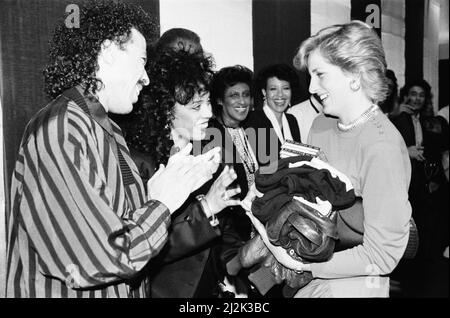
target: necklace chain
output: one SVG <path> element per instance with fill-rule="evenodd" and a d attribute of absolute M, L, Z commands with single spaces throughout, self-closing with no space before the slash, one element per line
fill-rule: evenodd
<path fill-rule="evenodd" d="M 378 105 L 373 105 L 365 111 L 362 115 L 355 120 L 349 124 L 343 124 L 339 122 L 337 124 L 339 130 L 345 132 L 352 130 L 359 126 L 360 126 L 368 121 L 372 118 L 378 113 L 379 109 Z"/>
<path fill-rule="evenodd" d="M 257 162 L 253 161 L 253 157 L 250 153 L 250 150 L 247 139 L 241 127 L 237 128 L 233 128 L 227 127 L 226 129 L 231 137 L 234 144 L 240 156 L 243 163 L 245 172 L 246 172 L 247 180 L 249 188 L 254 182 L 254 175 L 258 167 Z"/>

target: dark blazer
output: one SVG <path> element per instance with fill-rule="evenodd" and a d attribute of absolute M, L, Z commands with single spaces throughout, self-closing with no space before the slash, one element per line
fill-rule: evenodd
<path fill-rule="evenodd" d="M 415 145 L 416 141 L 415 140 L 415 132 L 413 123 L 411 115 L 408 114 L 404 112 L 403 112 L 396 117 L 392 119 L 393 124 L 394 124 L 402 136 L 404 140 L 407 147 Z M 421 125 L 423 129 L 422 121 Z"/>
<path fill-rule="evenodd" d="M 217 227 L 212 227 L 206 217 L 198 200 L 192 195 L 180 209 L 172 219 L 172 228 L 169 234 L 169 241 L 158 256 L 154 260 L 150 262 L 148 266 L 150 276 L 151 298 L 189 298 L 198 297 L 197 293 L 198 289 L 206 289 L 205 294 L 213 294 L 217 286 L 217 279 L 214 274 L 214 270 L 209 268 L 209 262 L 211 247 L 215 245 L 220 237 L 220 229 Z M 208 286 L 203 286 L 204 283 L 212 285 Z"/>
<path fill-rule="evenodd" d="M 411 178 L 409 188 L 409 200 L 413 209 L 413 216 L 419 224 L 421 223 L 419 213 L 426 191 L 425 190 L 426 179 L 424 171 L 424 163 L 411 158 Z M 402 136 L 407 147 L 412 146 L 416 144 L 414 127 L 411 115 L 404 112 L 393 118 L 392 121 Z M 426 145 L 426 131 L 421 117 L 421 124 L 423 135 L 423 144 Z"/>
<path fill-rule="evenodd" d="M 204 213 L 200 203 L 195 197 L 199 194 L 206 194 L 212 183 L 211 180 L 189 197 L 183 205 L 172 216 L 172 222 L 169 231 L 169 240 L 161 251 L 146 267 L 147 272 L 150 277 L 150 297 L 155 298 L 190 298 L 195 297 L 198 289 L 206 289 L 205 293 L 210 294 L 217 284 L 206 287 L 202 285 L 201 281 L 216 283 L 216 279 L 212 276 L 213 272 L 208 267 L 211 246 L 215 245 L 221 234 L 219 227 L 212 227 Z M 155 165 L 149 157 L 133 150 L 133 159 L 140 170 L 141 176 L 151 177 L 154 172 Z"/>
<path fill-rule="evenodd" d="M 254 128 L 256 133 L 256 139 L 247 131 L 248 138 L 257 158 L 257 160 L 260 166 L 268 165 L 270 160 L 269 158 L 275 157 L 273 153 L 275 150 L 276 152 L 276 158 L 279 159 L 279 153 L 281 149 L 281 144 L 270 121 L 267 117 L 262 109 L 248 113 L 249 114 L 244 124 L 244 128 Z M 295 117 L 291 114 L 286 113 L 286 115 L 291 133 L 294 140 L 301 143 L 299 126 Z M 276 139 L 276 149 L 274 145 Z M 273 145 L 271 145 L 271 141 L 273 141 Z"/>
<path fill-rule="evenodd" d="M 223 126 L 214 118 L 209 121 L 209 126 L 207 132 L 208 140 L 203 148 L 204 152 L 215 147 L 221 147 L 221 161 L 223 165 L 221 165 L 216 173 L 217 177 L 222 172 L 225 164 L 233 168 L 237 174 L 237 178 L 231 186 L 232 187 L 240 186 L 241 192 L 238 199 L 243 199 L 248 191 L 247 177 L 246 176 L 244 165 L 240 159 L 239 154 L 230 136 Z"/>
<path fill-rule="evenodd" d="M 220 250 L 217 250 L 218 254 L 218 262 L 223 274 L 226 272 L 225 265 L 238 254 L 238 250 L 245 242 L 249 240 L 252 228 L 251 221 L 246 215 L 244 210 L 239 206 L 233 206 L 227 208 L 219 214 L 220 226 L 222 237 L 220 246 Z M 241 192 L 237 197 L 241 200 L 244 199 L 248 192 L 248 183 L 244 165 L 240 159 L 238 152 L 228 133 L 225 130 L 224 126 L 215 119 L 211 119 L 209 123 L 208 134 L 210 137 L 203 151 L 205 151 L 217 146 L 221 147 L 222 164 L 216 173 L 215 178 L 222 172 L 225 164 L 233 167 L 237 175 L 237 179 L 230 185 L 231 189 L 240 186 Z"/>
<path fill-rule="evenodd" d="M 441 153 L 448 144 L 448 123 L 442 117 L 436 116 L 438 117 L 421 117 L 420 121 L 423 135 L 424 155 L 429 161 L 440 161 L 441 157 Z M 413 122 L 411 116 L 406 113 L 402 113 L 391 120 L 403 137 L 407 147 L 415 145 L 415 134 Z"/>

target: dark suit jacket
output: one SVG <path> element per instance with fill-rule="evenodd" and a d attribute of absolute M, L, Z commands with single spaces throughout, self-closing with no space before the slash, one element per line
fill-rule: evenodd
<path fill-rule="evenodd" d="M 215 249 L 218 265 L 221 270 L 221 275 L 226 272 L 226 264 L 237 255 L 239 249 L 250 237 L 252 227 L 250 219 L 246 215 L 244 210 L 239 206 L 235 206 L 227 208 L 219 214 L 220 226 L 222 237 L 220 247 Z M 228 133 L 226 132 L 224 127 L 215 119 L 211 119 L 209 123 L 208 134 L 211 138 L 207 141 L 207 145 L 204 148 L 204 152 L 217 146 L 221 146 L 222 163 L 215 175 L 214 180 L 222 171 L 225 164 L 233 167 L 237 175 L 237 179 L 230 185 L 230 188 L 240 187 L 241 193 L 237 196 L 240 200 L 244 199 L 248 192 L 248 183 L 244 165 L 241 160 L 238 152 Z"/>
<path fill-rule="evenodd" d="M 248 191 L 247 177 L 246 176 L 244 165 L 241 160 L 238 152 L 230 136 L 223 126 L 215 119 L 210 119 L 209 126 L 207 132 L 208 139 L 203 148 L 203 152 L 207 151 L 215 147 L 221 147 L 221 160 L 222 164 L 216 173 L 214 178 L 219 176 L 225 165 L 232 166 L 238 176 L 231 186 L 233 188 L 239 185 L 241 192 L 238 199 L 243 199 Z"/>
<path fill-rule="evenodd" d="M 244 124 L 244 128 L 253 128 L 256 132 L 256 138 L 250 135 L 249 131 L 247 130 L 248 139 L 254 151 L 260 166 L 268 165 L 273 158 L 279 159 L 279 153 L 281 149 L 281 144 L 270 121 L 267 117 L 262 109 L 248 113 L 249 114 Z M 301 143 L 299 126 L 295 116 L 286 113 L 286 115 L 291 133 L 294 140 Z M 276 157 L 274 153 L 276 150 Z"/>
<path fill-rule="evenodd" d="M 203 211 L 200 202 L 195 198 L 199 194 L 205 194 L 213 182 L 210 181 L 190 196 L 182 206 L 172 216 L 172 223 L 169 232 L 169 240 L 161 251 L 145 268 L 150 277 L 151 298 L 191 298 L 195 296 L 198 288 L 208 288 L 199 286 L 201 280 L 208 282 L 212 279 L 216 283 L 214 278 L 204 276 L 214 274 L 207 267 L 210 254 L 210 247 L 215 245 L 221 234 L 220 228 L 211 226 Z M 133 150 L 133 158 L 140 170 L 141 174 L 151 177 L 154 172 L 154 164 L 149 157 Z M 207 286 L 213 288 L 218 285 Z"/>
<path fill-rule="evenodd" d="M 393 124 L 394 124 L 402 136 L 404 140 L 407 147 L 415 145 L 416 141 L 415 140 L 415 132 L 413 123 L 411 115 L 408 114 L 403 112 L 396 117 L 392 119 Z M 421 125 L 423 129 L 422 121 Z"/>
<path fill-rule="evenodd" d="M 411 158 L 411 179 L 409 189 L 409 200 L 413 208 L 413 215 L 417 219 L 417 214 L 414 213 L 419 210 L 425 194 L 425 188 L 426 180 L 424 172 L 424 163 Z M 416 144 L 414 127 L 411 115 L 403 112 L 391 120 L 402 136 L 407 147 L 412 146 Z M 426 133 L 422 118 L 421 119 L 421 124 L 423 135 L 423 144 L 426 145 Z"/>
<path fill-rule="evenodd" d="M 172 227 L 169 237 L 169 241 L 162 251 L 154 260 L 149 263 L 149 267 L 151 290 L 151 298 L 192 298 L 196 296 L 198 289 L 207 289 L 206 294 L 213 293 L 217 285 L 217 280 L 214 274 L 215 269 L 208 269 L 211 249 L 217 243 L 221 233 L 219 227 L 213 228 L 210 224 L 206 217 L 198 200 L 192 195 L 172 219 Z M 211 285 L 207 287 L 202 285 L 201 280 Z"/>

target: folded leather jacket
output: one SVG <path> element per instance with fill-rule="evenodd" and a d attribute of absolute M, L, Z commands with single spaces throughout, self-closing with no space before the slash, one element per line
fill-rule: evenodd
<path fill-rule="evenodd" d="M 328 260 L 333 253 L 338 235 L 336 223 L 336 213 L 332 212 L 330 217 L 324 216 L 311 207 L 293 198 L 291 201 L 284 205 L 279 212 L 278 217 L 270 219 L 266 224 L 266 228 L 269 239 L 272 244 L 281 246 L 287 250 L 291 256 L 303 262 L 322 262 Z"/>
<path fill-rule="evenodd" d="M 298 156 L 282 159 L 278 161 L 278 168 L 276 172 L 272 174 L 260 174 L 258 170 L 255 176 L 255 183 L 257 190 L 265 195 L 260 198 L 256 198 L 252 204 L 252 213 L 264 224 L 270 219 L 278 214 L 281 208 L 295 196 L 299 196 L 310 202 L 315 202 L 317 197 L 324 201 L 329 201 L 335 211 L 350 206 L 355 200 L 354 189 L 347 191 L 345 183 L 341 181 L 338 177 L 333 177 L 329 170 L 325 169 L 319 169 L 306 165 L 299 167 L 289 168 L 289 164 L 301 161 L 310 161 L 311 157 L 307 156 Z"/>
<path fill-rule="evenodd" d="M 274 245 L 278 245 L 288 250 L 290 256 L 304 262 L 320 262 L 328 260 L 332 255 L 338 235 L 336 221 L 336 213 L 332 213 L 328 216 L 324 216 L 313 208 L 295 199 L 294 196 L 301 197 L 310 202 L 315 202 L 317 197 L 324 201 L 329 201 L 333 211 L 351 205 L 355 200 L 354 189 L 347 191 L 345 183 L 337 177 L 333 177 L 330 171 L 326 169 L 319 169 L 306 165 L 289 169 L 289 164 L 301 161 L 310 161 L 310 156 L 299 156 L 282 159 L 278 161 L 278 169 L 274 174 L 268 175 L 256 174 L 255 180 L 256 188 L 265 195 L 254 200 L 252 204 L 252 213 L 265 225 L 269 239 Z"/>

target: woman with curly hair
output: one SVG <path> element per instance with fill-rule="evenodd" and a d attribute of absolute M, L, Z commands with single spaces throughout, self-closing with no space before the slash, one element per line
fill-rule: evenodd
<path fill-rule="evenodd" d="M 163 52 L 152 62 L 148 69 L 150 84 L 144 92 L 141 108 L 136 110 L 136 120 L 132 122 L 131 129 L 127 129 L 126 137 L 130 146 L 146 156 L 145 160 L 134 157 L 138 161 L 152 160 L 154 164 L 166 162 L 170 156 L 190 142 L 200 146 L 200 141 L 205 138 L 208 122 L 212 115 L 209 99 L 209 88 L 213 73 L 212 68 L 212 60 L 201 54 L 191 54 L 187 51 L 170 49 Z M 226 190 L 236 177 L 236 172 L 226 167 L 218 177 L 191 196 L 181 208 L 176 212 L 172 221 L 173 226 L 169 235 L 169 242 L 158 257 L 149 265 L 149 273 L 152 282 L 151 297 L 213 297 L 218 295 L 218 274 L 216 270 L 215 261 L 210 248 L 219 242 L 221 232 L 215 215 L 228 206 L 239 204 L 239 201 L 231 198 L 240 192 L 236 189 Z M 150 175 L 154 172 L 149 170 Z"/>

